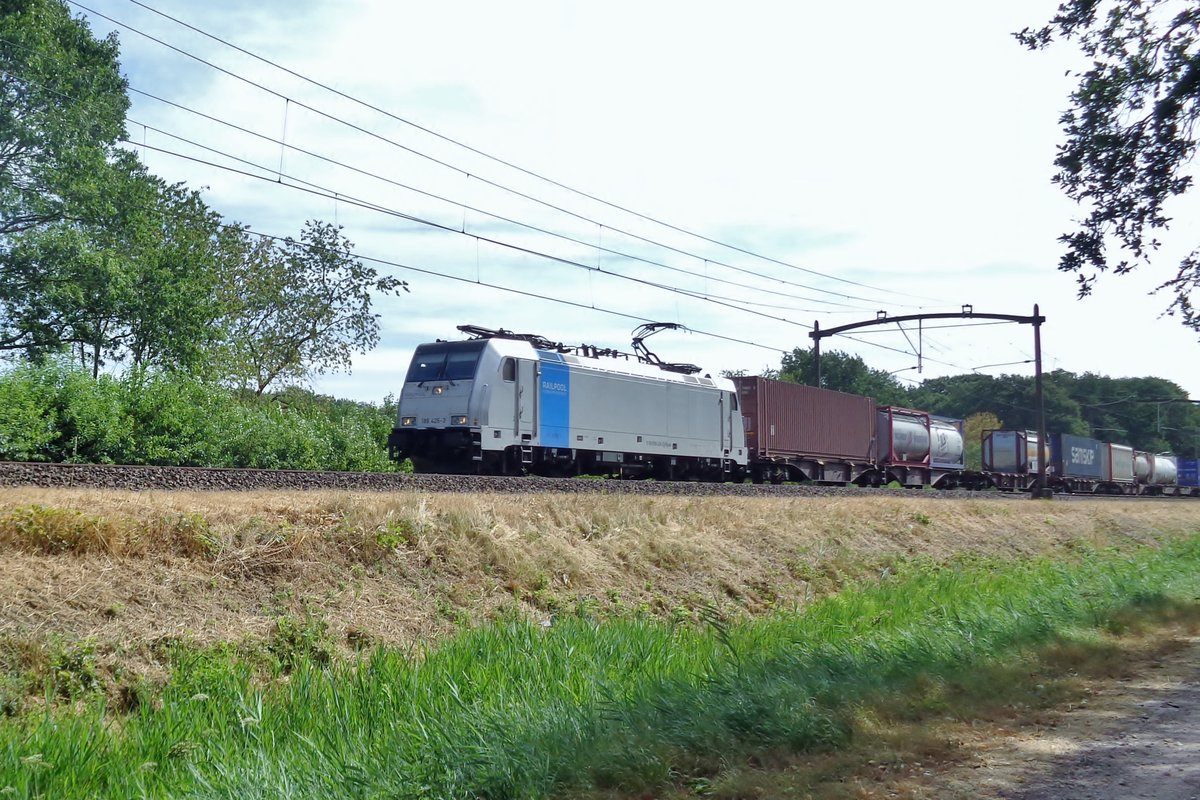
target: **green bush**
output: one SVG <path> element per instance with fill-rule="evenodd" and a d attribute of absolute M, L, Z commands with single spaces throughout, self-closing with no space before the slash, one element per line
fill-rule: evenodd
<path fill-rule="evenodd" d="M 37 379 L 37 374 L 28 367 L 19 367 L 0 381 L 0 459 L 29 461 L 44 460 L 48 451 L 57 434 L 57 426 L 46 401 L 47 393 Z"/>
<path fill-rule="evenodd" d="M 95 379 L 86 371 L 59 360 L 36 366 L 22 363 L 0 376 L 0 460 L 364 471 L 395 471 L 398 467 L 387 459 L 386 438 L 392 427 L 394 407 L 383 406 L 332 399 L 294 388 L 271 397 L 258 397 L 184 374 L 134 369 L 122 376 L 102 375 Z"/>

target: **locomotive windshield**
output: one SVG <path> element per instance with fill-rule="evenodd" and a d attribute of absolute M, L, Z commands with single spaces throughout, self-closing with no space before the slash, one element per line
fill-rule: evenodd
<path fill-rule="evenodd" d="M 421 382 L 443 380 L 453 381 L 473 379 L 480 354 L 486 345 L 486 341 L 471 341 L 467 342 L 445 342 L 418 346 L 406 377 L 406 382 Z"/>

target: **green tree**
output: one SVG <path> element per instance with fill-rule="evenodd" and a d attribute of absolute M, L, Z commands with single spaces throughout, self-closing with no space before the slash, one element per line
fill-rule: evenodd
<path fill-rule="evenodd" d="M 120 77 L 115 36 L 97 40 L 84 20 L 73 18 L 62 0 L 0 0 L 0 351 L 20 350 L 37 356 L 66 345 L 81 346 L 81 304 L 68 299 L 87 297 L 98 307 L 110 299 L 96 281 L 107 265 L 93 257 L 82 226 L 107 221 L 112 211 L 115 143 L 124 135 L 124 116 L 128 106 L 125 81 Z"/>
<path fill-rule="evenodd" d="M 1088 207 L 1088 214 L 1075 230 L 1060 237 L 1067 247 L 1058 269 L 1077 274 L 1080 296 L 1087 295 L 1100 272 L 1125 273 L 1147 263 L 1159 243 L 1155 237 L 1169 226 L 1166 201 L 1187 191 L 1193 182 L 1186 170 L 1195 153 L 1200 100 L 1200 8 L 1196 3 L 1173 0 L 1064 0 L 1049 23 L 1038 29 L 1027 28 L 1015 36 L 1032 50 L 1046 47 L 1056 38 L 1075 41 L 1091 66 L 1075 76 L 1080 80 L 1061 119 L 1066 138 L 1055 161 L 1058 171 L 1053 180 L 1073 199 Z M 1195 249 L 1179 263 L 1176 274 L 1157 287 L 1174 294 L 1168 312 L 1180 315 L 1185 325 L 1200 331 L 1200 310 L 1193 305 L 1191 293 L 1200 283 L 1200 249 Z M 1122 252 L 1115 262 L 1109 259 L 1109 244 L 1115 242 Z"/>
<path fill-rule="evenodd" d="M 119 73 L 117 38 L 95 39 L 84 19 L 72 18 L 66 4 L 60 0 L 0 0 L 0 237 L 63 220 L 85 218 L 100 212 L 107 187 L 102 179 L 112 146 L 124 135 L 124 118 L 128 106 L 126 83 Z"/>
<path fill-rule="evenodd" d="M 912 393 L 914 406 L 935 413 L 961 419 L 980 412 L 989 412 L 1003 420 L 1010 429 L 1037 430 L 1038 416 L 1034 399 L 1034 380 L 1031 376 L 965 374 L 926 380 Z M 1043 391 L 1047 431 L 1088 435 L 1088 427 L 1081 417 L 1080 405 L 1070 395 L 1070 373 L 1057 372 L 1044 376 Z"/>
<path fill-rule="evenodd" d="M 203 373 L 219 330 L 215 324 L 221 315 L 215 291 L 221 271 L 220 218 L 203 203 L 198 193 L 149 175 L 132 154 L 119 152 L 107 167 L 110 198 L 109 219 L 102 224 L 73 221 L 55 222 L 10 236 L 6 262 L 12 280 L 0 291 L 1 349 L 20 350 L 36 360 L 68 347 L 95 376 L 108 361 L 124 360 L 136 367 L 157 366 Z"/>
<path fill-rule="evenodd" d="M 223 314 L 216 292 L 228 258 L 237 256 L 221 249 L 221 217 L 204 203 L 199 193 L 180 183 L 169 184 L 145 172 L 140 164 L 132 164 L 126 175 L 120 217 L 97 238 L 99 246 L 118 260 L 125 275 L 119 311 L 123 351 L 113 348 L 113 355 L 126 357 L 136 367 L 157 366 L 205 373 L 213 350 L 222 335 L 217 323 Z"/>
<path fill-rule="evenodd" d="M 1151 452 L 1172 452 L 1188 456 L 1195 450 L 1200 434 L 1200 410 L 1187 401 L 1186 391 L 1173 382 L 1156 377 L 1116 378 L 1086 373 L 1077 378 L 1071 395 L 1080 401 L 1083 416 L 1095 438 L 1120 442 Z"/>
<path fill-rule="evenodd" d="M 225 314 L 223 325 L 227 338 L 223 359 L 227 378 L 258 395 L 279 381 L 351 366 L 352 354 L 373 348 L 379 340 L 379 315 L 371 310 L 373 294 L 409 291 L 405 282 L 390 276 L 382 276 L 352 256 L 352 243 L 342 235 L 340 226 L 310 220 L 298 240 L 290 238 L 279 242 L 253 237 L 237 227 L 224 233 L 224 246 L 232 256 L 218 292 Z"/>
<path fill-rule="evenodd" d="M 883 405 L 906 405 L 909 401 L 908 393 L 895 377 L 884 371 L 869 367 L 861 357 L 838 351 L 829 351 L 821 353 L 821 387 L 829 389 L 871 397 Z M 816 385 L 816 370 L 815 357 L 812 349 L 797 348 L 783 356 L 779 376 L 780 380 L 809 385 Z"/>

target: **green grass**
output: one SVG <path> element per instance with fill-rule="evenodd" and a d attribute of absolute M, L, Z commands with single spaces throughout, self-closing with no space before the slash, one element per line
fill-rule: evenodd
<path fill-rule="evenodd" d="M 50 711 L 22 715 L 0 723 L 0 791 L 3 797 L 392 798 L 529 798 L 567 796 L 594 788 L 644 792 L 668 783 L 685 784 L 770 755 L 838 748 L 850 737 L 852 713 L 872 698 L 934 676 L 946 676 L 1078 630 L 1110 627 L 1132 608 L 1172 597 L 1195 599 L 1200 571 L 1200 537 L 1155 550 L 1081 553 L 1079 562 L 910 564 L 874 583 L 856 585 L 803 611 L 730 622 L 710 613 L 700 626 L 673 626 L 647 617 L 601 622 L 578 616 L 558 619 L 549 629 L 515 619 L 468 631 L 425 653 L 375 649 L 355 663 L 342 662 L 317 649 L 296 645 L 297 658 L 275 659 L 274 679 L 264 681 L 236 648 L 175 652 L 169 684 L 125 715 L 106 708 L 99 695 L 84 707 L 49 703 Z"/>

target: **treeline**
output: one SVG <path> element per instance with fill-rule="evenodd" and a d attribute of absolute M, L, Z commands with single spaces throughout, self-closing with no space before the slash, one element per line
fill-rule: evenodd
<path fill-rule="evenodd" d="M 1043 389 L 1047 431 L 1068 433 L 1126 444 L 1150 452 L 1169 452 L 1188 457 L 1200 457 L 1200 407 L 1188 401 L 1188 394 L 1174 382 L 1155 377 L 1115 378 L 1088 373 L 1055 370 L 1044 374 Z M 913 387 L 905 387 L 894 375 L 868 366 L 861 358 L 836 351 L 821 353 L 823 387 L 873 397 L 881 403 L 904 406 L 975 422 L 973 433 L 983 427 L 1036 430 L 1037 416 L 1034 401 L 1034 380 L 1033 376 L 967 374 L 926 380 Z M 811 350 L 799 348 L 784 356 L 777 378 L 814 386 L 815 368 Z"/>
<path fill-rule="evenodd" d="M 377 345 L 380 316 L 371 309 L 373 296 L 406 290 L 405 283 L 361 264 L 339 227 L 315 219 L 282 239 L 263 236 L 211 209 L 197 190 L 154 176 L 123 143 L 129 101 L 115 36 L 97 39 L 83 18 L 73 17 L 65 0 L 10 0 L 0 4 L 0 70 L 5 75 L 0 105 L 0 359 L 8 363 L 0 373 L 0 459 L 343 469 L 391 469 L 384 456 L 390 409 L 322 399 L 290 387 L 311 374 L 350 367 L 351 357 Z"/>
<path fill-rule="evenodd" d="M 42 365 L 24 364 L 0 375 L 0 460 L 228 467 L 392 471 L 399 467 L 388 460 L 384 444 L 393 424 L 395 407 L 389 398 L 380 406 L 322 397 L 294 387 L 269 396 L 214 384 L 178 373 L 132 370 L 120 377 L 104 374 L 96 377 L 74 365 L 55 361 Z"/>
<path fill-rule="evenodd" d="M 295 235 L 276 239 L 251 233 L 246 225 L 226 220 L 194 189 L 153 176 L 123 144 L 128 87 L 120 74 L 116 38 L 96 39 L 83 18 L 73 18 L 64 0 L 11 0 L 0 5 L 0 69 L 6 75 L 0 113 L 0 356 L 37 363 L 67 355 L 98 377 L 106 367 L 179 371 L 259 394 L 314 372 L 347 367 L 353 354 L 373 347 L 378 342 L 378 314 L 372 313 L 372 296 L 406 289 L 404 282 L 361 264 L 339 226 L 311 220 Z"/>

